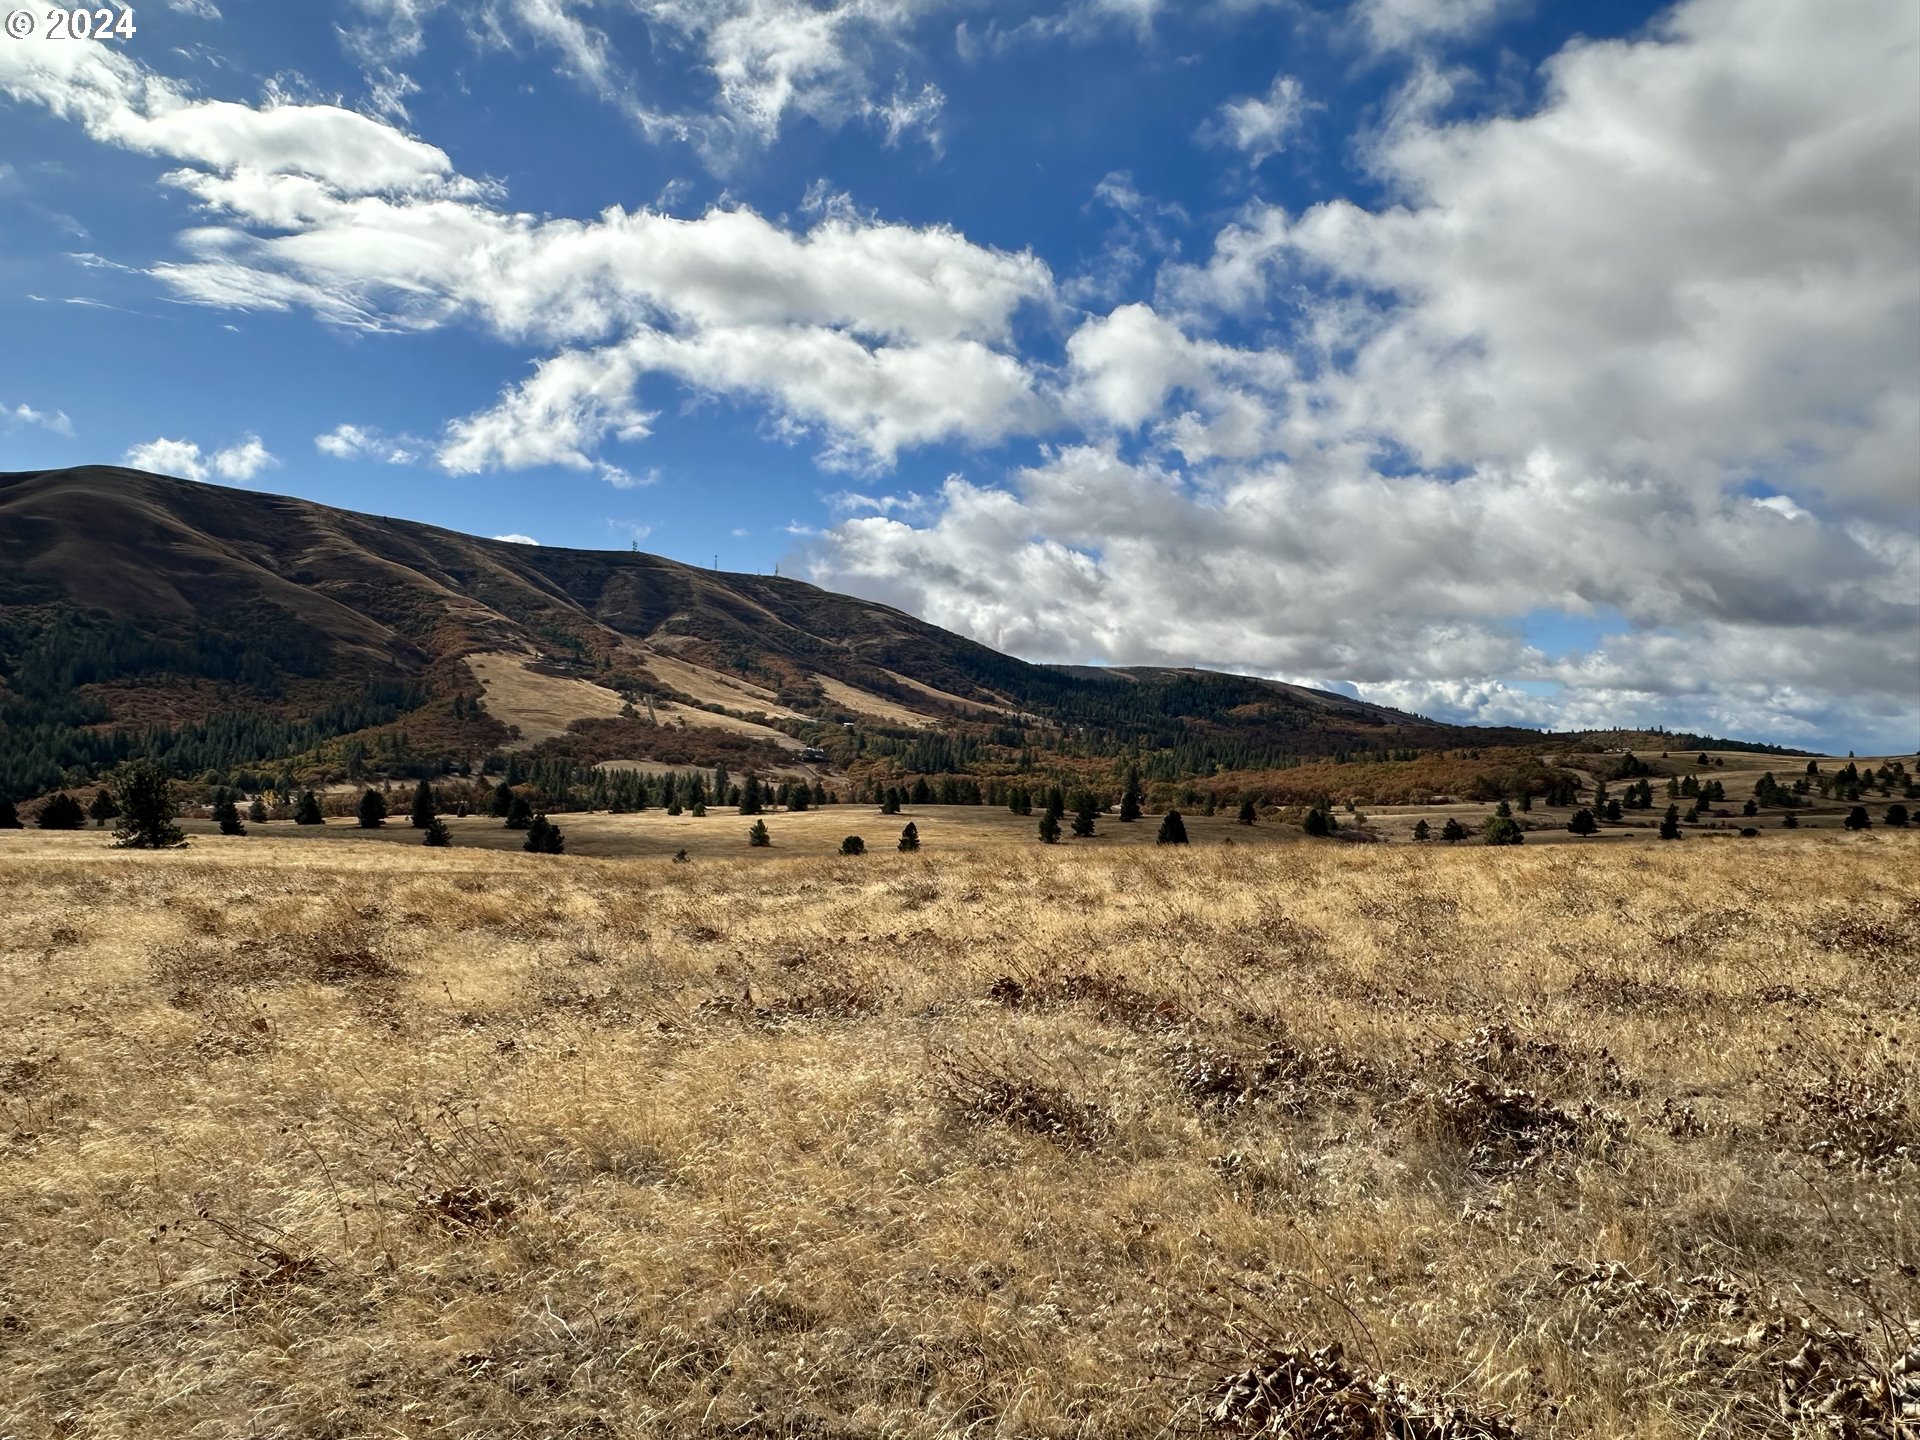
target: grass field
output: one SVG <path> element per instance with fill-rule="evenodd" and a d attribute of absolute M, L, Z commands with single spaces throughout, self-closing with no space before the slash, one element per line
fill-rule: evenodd
<path fill-rule="evenodd" d="M 869 857 L 747 856 L 736 816 L 683 822 L 729 838 L 688 865 L 501 853 L 467 841 L 443 852 L 277 825 L 156 855 L 110 851 L 99 832 L 0 834 L 0 1435 L 98 1437 L 1149 1437 L 1188 1434 L 1471 1440 L 1475 1437 L 1895 1436 L 1920 1425 L 1919 835 L 1904 832 L 1485 849 L 1292 842 L 1047 848 L 920 816 L 927 854 L 892 852 L 900 821 L 846 808 L 769 821 L 781 844 L 863 833 Z M 607 825 L 667 818 L 565 816 L 571 848 Z"/>

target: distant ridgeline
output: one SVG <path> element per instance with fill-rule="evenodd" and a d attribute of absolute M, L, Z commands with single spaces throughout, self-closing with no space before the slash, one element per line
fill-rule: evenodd
<path fill-rule="evenodd" d="M 806 760 L 848 794 L 918 793 L 959 803 L 998 803 L 1040 784 L 1115 791 L 1130 773 L 1165 799 L 1258 795 L 1283 805 L 1335 795 L 1381 803 L 1440 794 L 1549 794 L 1568 777 L 1550 758 L 1605 748 L 1786 750 L 1686 735 L 1574 736 L 1447 725 L 1347 697 L 1238 675 L 1166 668 L 1107 669 L 1031 665 L 882 606 L 783 578 L 726 574 L 643 554 L 562 550 L 503 543 L 278 497 L 101 467 L 0 476 L 0 799 L 83 785 L 128 756 L 153 757 L 182 779 L 249 790 L 350 780 L 502 777 L 533 786 L 548 803 L 650 803 L 641 780 L 607 779 L 603 761 L 643 761 L 747 776 Z M 512 662 L 511 682 L 539 691 L 539 703 L 521 711 L 467 662 L 486 655 Z"/>

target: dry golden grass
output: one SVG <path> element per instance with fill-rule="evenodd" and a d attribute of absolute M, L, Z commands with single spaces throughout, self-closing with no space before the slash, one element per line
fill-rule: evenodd
<path fill-rule="evenodd" d="M 1342 1343 L 1351 1367 L 1456 1400 L 1468 1420 L 1395 1436 L 1488 1435 L 1502 1411 L 1529 1436 L 1890 1436 L 1920 1303 L 1916 958 L 1920 950 L 1920 837 L 1876 831 L 1860 838 L 1505 850 L 1302 846 L 1048 852 L 1035 844 L 908 856 L 673 864 L 255 838 L 147 856 L 106 850 L 99 835 L 0 834 L 0 1436 L 1144 1437 L 1206 1431 L 1203 1411 L 1280 1374 L 1274 1349 Z"/>

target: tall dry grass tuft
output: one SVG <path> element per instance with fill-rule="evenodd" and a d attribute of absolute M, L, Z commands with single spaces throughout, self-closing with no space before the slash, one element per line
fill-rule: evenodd
<path fill-rule="evenodd" d="M 1767 845 L 1436 852 L 1395 847 L 929 853 L 686 866 L 252 839 L 244 848 L 128 856 L 81 834 L 0 839 L 0 1436 L 957 1436 L 1888 1437 L 1920 1424 L 1919 843 L 1881 833 Z"/>

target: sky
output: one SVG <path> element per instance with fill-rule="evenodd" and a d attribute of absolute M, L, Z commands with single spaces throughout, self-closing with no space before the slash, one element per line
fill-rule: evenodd
<path fill-rule="evenodd" d="M 1032 661 L 1209 666 L 1315 684 L 1446 720 L 1561 729 L 1650 725 L 1866 754 L 1920 746 L 1920 7 L 1907 0 L 1688 0 L 1675 6 L 1533 0 L 241 0 L 141 3 L 107 40 L 54 37 L 42 4 L 0 55 L 0 470 L 111 462 L 541 544 L 648 551 L 730 570 L 780 572 L 888 603 Z"/>

